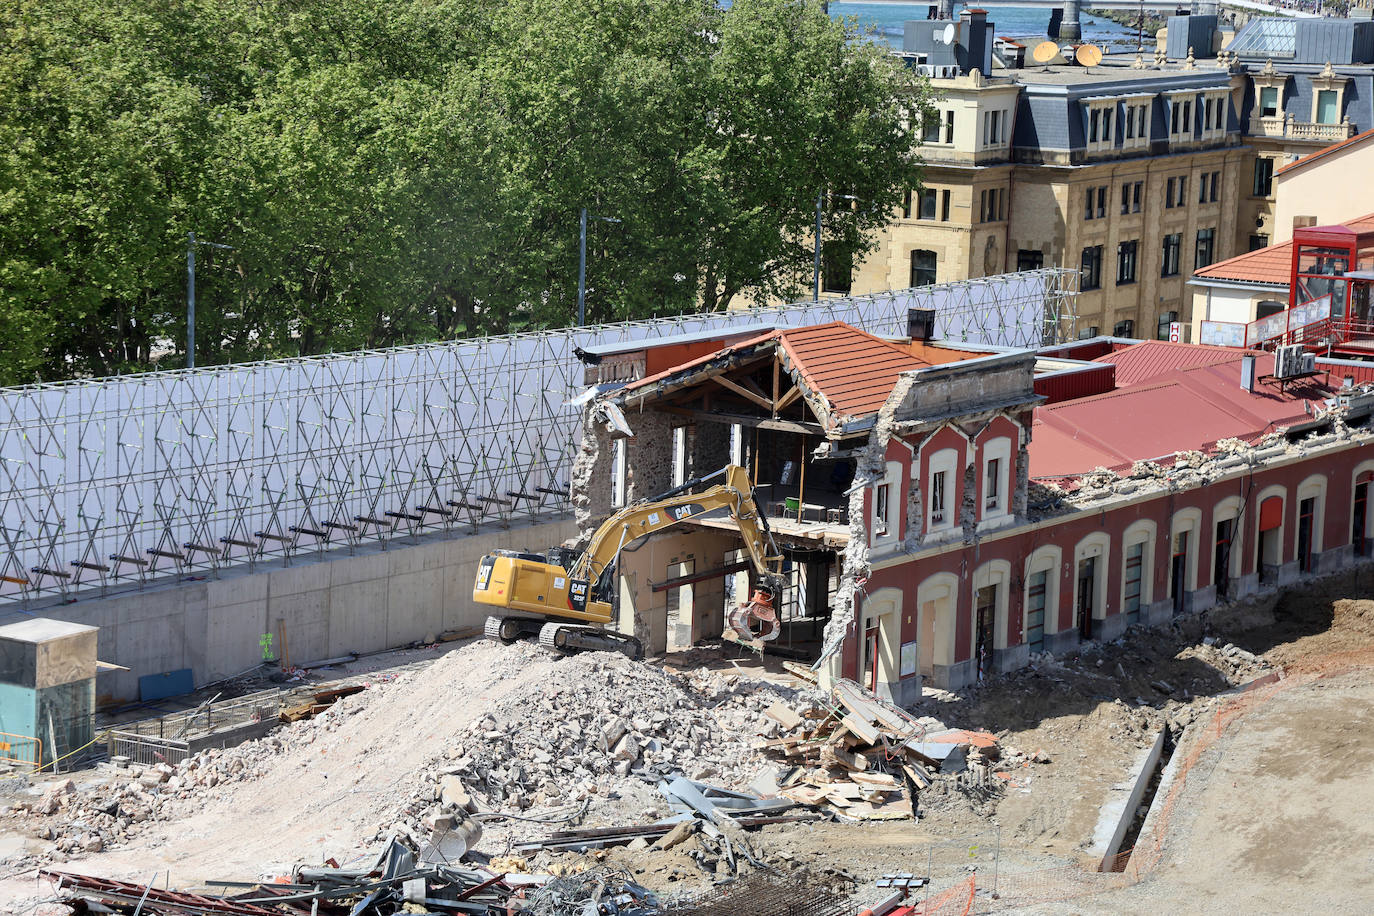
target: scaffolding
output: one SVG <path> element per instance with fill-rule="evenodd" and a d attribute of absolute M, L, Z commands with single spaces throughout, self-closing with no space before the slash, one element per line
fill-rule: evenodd
<path fill-rule="evenodd" d="M 580 412 L 568 402 L 584 389 L 578 348 L 751 326 L 799 326 L 840 320 L 880 335 L 905 335 L 910 309 L 934 310 L 937 338 L 1013 347 L 1031 347 L 1072 338 L 1077 271 L 1047 269 L 880 294 L 378 350 L 0 389 L 0 602 L 71 600 L 80 591 L 134 588 L 168 576 L 215 575 L 223 568 L 335 548 L 416 537 L 425 532 L 475 533 L 483 526 L 566 514 L 571 464 L 580 439 Z"/>

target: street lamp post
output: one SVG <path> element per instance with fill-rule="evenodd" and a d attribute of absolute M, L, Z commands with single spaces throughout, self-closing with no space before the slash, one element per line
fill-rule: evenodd
<path fill-rule="evenodd" d="M 817 196 L 813 268 L 813 301 L 819 301 L 819 294 L 821 290 L 821 241 L 823 229 L 822 218 L 822 208 L 827 197 L 856 201 L 860 199 L 853 195 L 843 194 L 827 194 L 822 192 Z"/>
<path fill-rule="evenodd" d="M 585 325 L 585 296 L 587 228 L 589 215 L 586 207 L 582 207 L 580 213 L 579 273 L 578 282 L 578 326 Z M 610 223 L 619 223 L 622 221 L 616 218 L 601 216 L 595 216 L 591 218 Z"/>
<path fill-rule="evenodd" d="M 195 364 L 195 246 L 199 244 L 223 250 L 235 250 L 233 246 L 196 239 L 194 232 L 188 232 L 187 254 L 188 289 L 187 296 L 187 368 L 194 368 Z"/>

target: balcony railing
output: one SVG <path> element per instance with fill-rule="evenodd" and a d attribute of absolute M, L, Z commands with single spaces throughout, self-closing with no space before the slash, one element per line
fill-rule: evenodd
<path fill-rule="evenodd" d="M 1253 116 L 1250 120 L 1249 135 L 1267 138 L 1335 142 L 1347 139 L 1355 135 L 1355 127 L 1348 119 L 1336 124 L 1328 124 L 1295 120 L 1291 114 L 1283 117 L 1276 116 L 1272 117 Z"/>

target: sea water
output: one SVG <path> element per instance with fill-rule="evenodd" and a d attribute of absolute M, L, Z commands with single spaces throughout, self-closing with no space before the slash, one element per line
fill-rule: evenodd
<path fill-rule="evenodd" d="M 901 49 L 905 21 L 925 19 L 931 3 L 915 3 L 911 4 L 831 2 L 829 8 L 832 18 L 854 17 L 862 31 L 872 36 L 875 41 L 885 42 L 895 49 Z M 997 7 L 988 11 L 988 18 L 995 25 L 994 35 L 1015 39 L 1033 48 L 1035 44 L 1046 39 L 1051 11 L 1049 7 Z M 1107 51 L 1134 51 L 1137 46 L 1137 31 L 1086 11 L 1089 4 L 1084 4 L 1080 19 L 1084 41 L 1097 44 Z M 1144 46 L 1152 51 L 1154 44 L 1153 34 L 1145 34 Z M 960 6 L 956 5 L 956 18 Z"/>

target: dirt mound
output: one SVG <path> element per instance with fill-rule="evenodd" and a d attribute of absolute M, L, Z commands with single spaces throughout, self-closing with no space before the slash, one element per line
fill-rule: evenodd
<path fill-rule="evenodd" d="M 1374 636 L 1374 600 L 1362 599 L 1339 599 L 1333 603 L 1333 617 L 1332 628 L 1354 634 Z"/>

